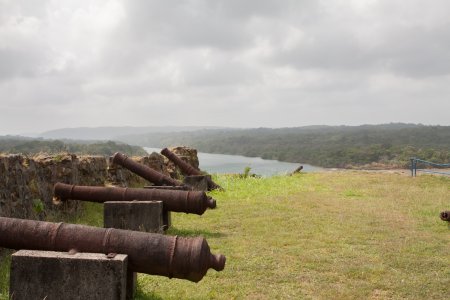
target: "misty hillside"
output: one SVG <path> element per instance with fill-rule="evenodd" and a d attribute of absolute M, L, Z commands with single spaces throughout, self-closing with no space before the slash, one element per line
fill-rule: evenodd
<path fill-rule="evenodd" d="M 37 136 L 49 139 L 62 139 L 85 140 L 116 140 L 119 136 L 150 133 L 155 132 L 169 132 L 192 131 L 208 128 L 213 129 L 218 127 L 209 127 L 193 126 L 181 127 L 173 126 L 159 127 L 155 126 L 149 127 L 141 127 L 120 126 L 116 127 L 88 127 L 66 128 L 59 129 L 43 132 Z"/>
<path fill-rule="evenodd" d="M 244 129 L 223 129 L 168 133 L 151 133 L 136 135 L 122 136 L 120 140 L 127 143 L 151 147 L 165 147 L 171 145 L 185 145 L 194 147 L 203 152 L 255 156 L 283 161 L 305 163 L 326 167 L 355 167 L 371 164 L 379 164 L 385 167 L 406 167 L 409 163 L 409 158 L 414 156 L 438 162 L 450 162 L 450 126 L 430 126 L 398 123 L 394 124 L 351 126 L 314 126 L 272 129 L 268 128 Z"/>
<path fill-rule="evenodd" d="M 0 153 L 11 154 L 20 154 L 33 155 L 39 153 L 55 154 L 63 152 L 67 152 L 82 155 L 104 155 L 109 156 L 116 152 L 121 152 L 130 155 L 147 155 L 146 151 L 141 146 L 132 146 L 121 142 L 105 141 L 98 141 L 94 142 L 90 141 L 83 143 L 82 141 L 58 140 L 49 140 L 26 138 L 22 138 L 7 136 L 0 136 Z"/>

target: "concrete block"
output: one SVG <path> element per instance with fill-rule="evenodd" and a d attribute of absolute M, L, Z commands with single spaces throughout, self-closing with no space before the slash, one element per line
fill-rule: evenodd
<path fill-rule="evenodd" d="M 159 233 L 163 232 L 163 203 L 160 201 L 110 201 L 104 203 L 104 228 L 112 228 Z"/>
<path fill-rule="evenodd" d="M 170 212 L 163 210 L 163 205 L 162 201 L 109 201 L 104 203 L 104 228 L 113 228 L 137 231 L 152 232 L 161 233 L 169 227 L 164 224 L 170 224 Z M 137 286 L 137 274 L 129 271 L 127 282 L 127 299 L 132 299 Z"/>
<path fill-rule="evenodd" d="M 183 183 L 190 186 L 193 190 L 200 191 L 208 191 L 208 182 L 212 180 L 210 175 L 193 175 L 191 176 L 185 176 L 183 180 Z"/>
<path fill-rule="evenodd" d="M 59 299 L 126 299 L 126 290 L 128 255 L 118 254 L 109 259 L 105 254 L 91 253 L 79 253 L 71 254 L 64 252 L 21 250 L 12 255 L 10 278 L 10 299 L 16 300 L 27 299 L 44 299 L 48 300 Z"/>

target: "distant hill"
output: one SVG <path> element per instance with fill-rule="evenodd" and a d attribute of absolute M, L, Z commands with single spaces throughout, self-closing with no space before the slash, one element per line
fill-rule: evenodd
<path fill-rule="evenodd" d="M 13 154 L 22 154 L 31 155 L 43 152 L 50 154 L 55 154 L 63 152 L 67 152 L 76 154 L 95 155 L 104 155 L 109 156 L 116 152 L 121 152 L 130 155 L 147 155 L 146 151 L 141 146 L 132 146 L 119 142 L 108 141 L 106 142 L 94 142 L 82 143 L 81 141 L 71 142 L 70 141 L 34 139 L 28 138 L 24 139 L 20 138 L 16 138 L 9 136 L 0 136 L 0 153 Z"/>
<path fill-rule="evenodd" d="M 288 128 L 222 129 L 189 131 L 170 133 L 155 132 L 151 133 L 122 136 L 120 140 L 127 143 L 151 147 L 163 147 L 171 145 L 185 145 L 194 147 L 203 152 L 252 156 L 291 162 L 306 163 L 324 167 L 406 167 L 409 163 L 409 158 L 414 156 L 437 162 L 450 162 L 450 126 L 429 126 L 413 124 L 393 123 L 391 124 L 352 126 L 312 126 Z"/>
<path fill-rule="evenodd" d="M 15 135 L 8 135 L 4 136 L 0 136 L 0 141 L 5 140 L 12 140 L 21 141 L 32 140 L 35 138 L 25 136 Z"/>
<path fill-rule="evenodd" d="M 155 126 L 151 127 L 134 127 L 127 126 L 123 127 L 88 127 L 66 128 L 59 129 L 43 132 L 37 136 L 48 139 L 62 139 L 85 140 L 117 140 L 121 136 L 137 134 L 143 134 L 155 132 L 161 133 L 166 132 L 194 131 L 202 129 L 215 129 L 219 127 L 208 127 L 192 126 L 180 127 L 176 126 L 158 127 Z"/>

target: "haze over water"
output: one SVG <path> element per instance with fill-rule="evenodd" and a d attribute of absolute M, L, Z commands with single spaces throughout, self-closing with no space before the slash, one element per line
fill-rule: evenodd
<path fill-rule="evenodd" d="M 257 157 L 248 157 L 237 155 L 214 154 L 198 152 L 198 154 L 200 169 L 212 174 L 217 173 L 243 173 L 247 166 L 251 168 L 250 172 L 258 175 L 267 176 L 289 173 L 295 170 L 302 164 L 303 168 L 302 172 L 312 172 L 321 170 L 321 168 L 306 164 L 296 163 L 282 162 L 275 160 L 268 160 Z M 143 147 L 148 153 L 157 152 L 159 153 L 161 149 L 155 148 Z"/>

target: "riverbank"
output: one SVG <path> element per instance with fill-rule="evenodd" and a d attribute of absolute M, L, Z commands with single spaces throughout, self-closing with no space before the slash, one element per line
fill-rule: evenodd
<path fill-rule="evenodd" d="M 263 159 L 259 157 L 248 157 L 239 155 L 217 154 L 197 152 L 200 169 L 209 173 L 210 174 L 227 174 L 232 173 L 236 174 L 243 173 L 246 168 L 250 168 L 250 172 L 257 175 L 264 176 L 283 175 L 291 173 L 300 166 L 303 166 L 302 172 L 316 172 L 322 170 L 322 168 L 306 164 L 294 163 Z M 155 148 L 143 147 L 149 154 L 153 152 L 159 153 L 161 149 L 159 148 Z"/>

